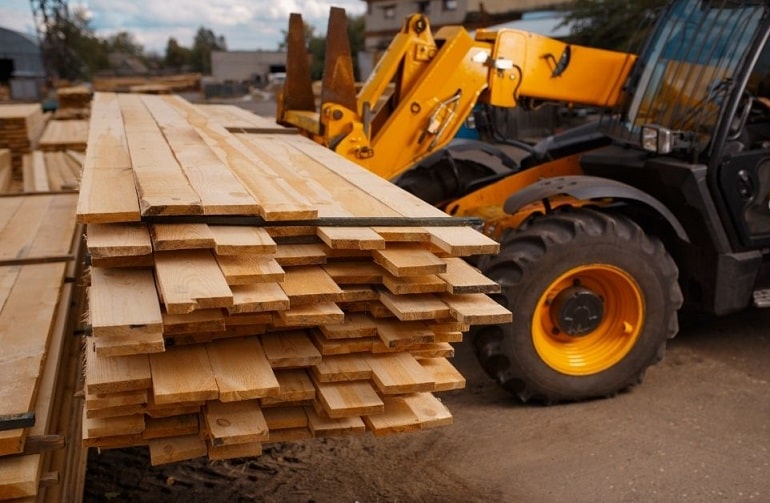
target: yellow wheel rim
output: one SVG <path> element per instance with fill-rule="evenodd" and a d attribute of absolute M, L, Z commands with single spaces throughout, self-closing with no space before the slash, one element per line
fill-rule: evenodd
<path fill-rule="evenodd" d="M 614 266 L 603 264 L 596 264 L 576 267 L 564 273 L 550 283 L 539 300 L 532 317 L 532 339 L 536 350 L 543 362 L 555 370 L 566 375 L 582 376 L 594 374 L 605 370 L 616 364 L 630 352 L 639 337 L 644 319 L 644 302 L 639 285 L 628 273 Z M 602 316 L 587 334 L 570 335 L 560 328 L 559 317 L 562 313 L 557 312 L 559 295 L 577 286 L 599 299 L 603 307 Z"/>

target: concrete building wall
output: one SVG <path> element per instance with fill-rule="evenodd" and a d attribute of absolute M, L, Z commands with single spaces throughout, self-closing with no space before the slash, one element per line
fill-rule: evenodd
<path fill-rule="evenodd" d="M 211 53 L 212 71 L 212 76 L 215 80 L 223 82 L 249 82 L 255 84 L 263 84 L 268 82 L 271 74 L 285 72 L 286 53 L 281 51 L 215 51 Z"/>

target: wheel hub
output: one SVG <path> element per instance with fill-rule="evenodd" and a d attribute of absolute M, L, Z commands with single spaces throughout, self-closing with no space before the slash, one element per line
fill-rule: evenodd
<path fill-rule="evenodd" d="M 594 331 L 601 323 L 604 317 L 604 303 L 601 297 L 591 290 L 581 286 L 571 286 L 561 291 L 554 300 L 551 311 L 554 325 L 563 333 L 573 337 L 582 337 Z"/>

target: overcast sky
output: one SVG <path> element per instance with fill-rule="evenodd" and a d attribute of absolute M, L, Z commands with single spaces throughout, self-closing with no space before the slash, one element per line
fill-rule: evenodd
<path fill-rule="evenodd" d="M 367 5 L 363 0 L 71 0 L 66 2 L 71 10 L 80 6 L 85 7 L 91 16 L 90 25 L 98 36 L 105 37 L 121 31 L 131 32 L 145 49 L 163 54 L 169 37 L 174 37 L 183 46 L 191 46 L 196 32 L 201 25 L 224 37 L 230 50 L 275 50 L 283 39 L 282 30 L 287 30 L 289 14 L 293 12 L 301 12 L 304 21 L 314 26 L 316 35 L 324 35 L 330 6 L 344 7 L 348 15 L 362 15 Z M 29 34 L 36 34 L 30 0 L 0 0 L 0 26 Z"/>

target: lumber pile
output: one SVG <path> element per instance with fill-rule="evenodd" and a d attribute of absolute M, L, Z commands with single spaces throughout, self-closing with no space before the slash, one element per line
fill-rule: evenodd
<path fill-rule="evenodd" d="M 75 219 L 77 193 L 59 194 L 50 193 L 30 195 L 19 194 L 0 196 L 0 344 L 2 348 L 3 384 L 0 388 L 0 500 L 29 501 L 73 501 L 82 482 L 85 459 L 80 444 L 80 416 L 71 414 L 73 410 L 83 410 L 75 392 L 80 387 L 81 341 L 71 335 L 82 316 L 82 288 L 77 288 L 83 261 L 79 259 L 82 229 Z"/>
<path fill-rule="evenodd" d="M 23 191 L 28 192 L 39 192 L 76 190 L 78 188 L 84 159 L 84 153 L 73 150 L 48 151 L 36 150 L 30 154 L 24 154 L 22 173 L 23 179 Z"/>
<path fill-rule="evenodd" d="M 50 120 L 47 124 L 39 141 L 39 148 L 44 151 L 52 151 L 73 150 L 83 152 L 85 151 L 89 125 L 88 120 Z"/>
<path fill-rule="evenodd" d="M 156 85 L 163 86 L 170 89 L 174 92 L 191 91 L 196 91 L 200 90 L 201 73 L 187 73 L 185 74 L 158 76 L 114 77 L 97 77 L 93 79 L 93 90 L 99 92 L 131 92 L 131 88 L 135 86 L 152 85 Z"/>
<path fill-rule="evenodd" d="M 39 104 L 0 104 L 0 148 L 10 148 L 12 159 L 12 166 L 15 174 L 20 174 L 22 163 L 22 156 L 36 148 L 38 140 L 45 126 L 47 118 Z"/>
<path fill-rule="evenodd" d="M 72 86 L 62 87 L 57 90 L 58 109 L 62 110 L 71 109 L 75 109 L 79 110 L 88 108 L 93 97 L 93 93 L 90 88 L 84 85 L 80 85 L 76 86 Z"/>
<path fill-rule="evenodd" d="M 193 105 L 176 96 L 96 93 L 77 211 L 80 222 L 87 224 L 86 239 L 91 261 L 89 315 L 92 334 L 86 342 L 83 441 L 87 447 L 148 446 L 153 465 L 204 456 L 214 459 L 260 455 L 263 444 L 333 435 L 363 434 L 385 435 L 450 424 L 453 416 L 434 394 L 464 387 L 465 379 L 450 363 L 453 347 L 471 325 L 510 322 L 511 314 L 487 296 L 500 288 L 469 265 L 460 257 L 497 252 L 498 244 L 457 220 L 311 141 L 234 107 Z"/>
<path fill-rule="evenodd" d="M 13 176 L 11 158 L 11 150 L 4 148 L 0 150 L 0 194 L 7 192 L 11 189 Z"/>

